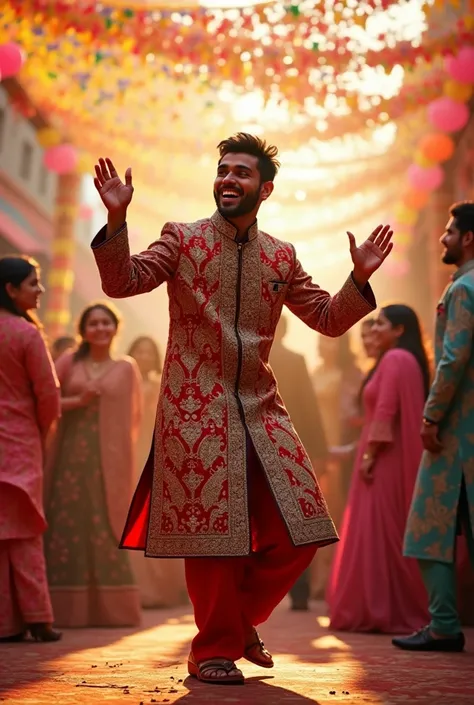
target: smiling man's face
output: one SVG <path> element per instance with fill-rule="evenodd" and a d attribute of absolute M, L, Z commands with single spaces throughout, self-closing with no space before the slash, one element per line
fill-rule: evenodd
<path fill-rule="evenodd" d="M 217 168 L 217 174 L 214 184 L 214 196 L 217 207 L 222 216 L 229 219 L 245 216 L 257 210 L 264 197 L 261 192 L 265 190 L 265 184 L 261 184 L 261 177 L 258 167 L 258 161 L 257 157 L 243 153 L 228 153 L 222 157 Z"/>

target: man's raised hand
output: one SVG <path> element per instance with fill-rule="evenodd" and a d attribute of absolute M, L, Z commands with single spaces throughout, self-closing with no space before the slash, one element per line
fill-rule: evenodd
<path fill-rule="evenodd" d="M 389 225 L 379 225 L 371 234 L 367 240 L 358 247 L 353 233 L 348 232 L 351 256 L 354 266 L 354 278 L 357 284 L 364 286 L 372 275 L 381 265 L 389 255 L 393 247 L 393 243 L 391 241 L 393 233 Z"/>
<path fill-rule="evenodd" d="M 104 159 L 100 158 L 98 164 L 95 165 L 95 174 L 94 183 L 104 205 L 110 214 L 126 214 L 126 210 L 132 199 L 133 191 L 131 168 L 127 168 L 125 175 L 125 183 L 122 182 L 112 162 L 109 158 Z"/>

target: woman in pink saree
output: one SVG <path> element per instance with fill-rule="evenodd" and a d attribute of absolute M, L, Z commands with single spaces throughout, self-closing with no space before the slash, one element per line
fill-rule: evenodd
<path fill-rule="evenodd" d="M 420 432 L 424 403 L 429 387 L 429 365 L 418 319 L 414 311 L 405 305 L 392 305 L 382 309 L 373 328 L 380 354 L 379 360 L 363 389 L 364 424 L 355 464 L 350 493 L 329 584 L 327 598 L 332 629 L 346 631 L 397 633 L 410 633 L 424 625 L 428 619 L 426 594 L 416 561 L 402 556 L 402 548 L 405 526 L 422 452 Z"/>
<path fill-rule="evenodd" d="M 23 641 L 28 632 L 38 641 L 57 641 L 62 635 L 52 629 L 53 615 L 47 582 L 43 546 L 43 534 L 46 528 L 43 506 L 43 454 L 49 429 L 60 413 L 58 382 L 34 313 L 43 292 L 37 263 L 25 257 L 1 257 L 0 262 L 0 642 Z"/>
<path fill-rule="evenodd" d="M 56 367 L 61 387 L 62 416 L 47 465 L 46 480 L 46 510 L 49 527 L 44 540 L 50 589 L 57 624 L 66 627 L 134 626 L 140 622 L 140 603 L 128 553 L 118 548 L 132 493 L 135 470 L 135 447 L 141 419 L 141 395 L 138 371 L 134 360 L 128 357 L 114 358 L 110 351 L 118 329 L 119 319 L 113 308 L 104 302 L 87 307 L 79 320 L 80 344 L 76 351 L 67 352 L 57 360 Z"/>

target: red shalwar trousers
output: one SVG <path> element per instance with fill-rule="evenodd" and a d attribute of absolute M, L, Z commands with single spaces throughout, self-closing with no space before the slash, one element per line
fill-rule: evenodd
<path fill-rule="evenodd" d="M 0 637 L 10 637 L 23 631 L 25 623 L 53 623 L 53 615 L 47 582 L 46 569 L 43 548 L 43 536 L 39 535 L 31 538 L 0 540 Z"/>
<path fill-rule="evenodd" d="M 245 640 L 251 626 L 256 626 L 264 622 L 289 591 L 301 573 L 310 565 L 317 548 L 315 544 L 294 547 L 252 443 L 247 442 L 247 457 L 250 525 L 252 541 L 252 554 L 242 557 L 202 557 L 185 559 L 186 578 L 189 595 L 194 607 L 194 615 L 198 633 L 192 643 L 192 652 L 196 662 L 218 657 L 236 661 L 244 656 Z"/>

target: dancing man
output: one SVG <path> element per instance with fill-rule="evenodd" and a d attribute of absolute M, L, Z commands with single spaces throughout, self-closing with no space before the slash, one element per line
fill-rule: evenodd
<path fill-rule="evenodd" d="M 276 327 L 284 304 L 311 328 L 326 335 L 339 336 L 376 307 L 368 280 L 392 250 L 390 227 L 379 226 L 359 248 L 353 235 L 348 233 L 353 270 L 341 290 L 333 297 L 316 285 L 303 269 L 292 246 L 259 230 L 256 218 L 261 204 L 271 196 L 278 167 L 277 148 L 243 132 L 221 142 L 214 187 L 217 210 L 212 216 L 191 224 L 166 222 L 159 238 L 145 252 L 130 256 L 126 218 L 133 191 L 131 169 L 127 169 L 123 184 L 110 160 L 99 159 L 94 183 L 108 211 L 108 223 L 91 243 L 105 293 L 113 298 L 128 297 L 151 291 L 166 281 L 169 295 L 170 328 L 153 447 L 134 496 L 120 547 L 142 549 L 150 557 L 184 557 L 187 585 L 198 629 L 188 661 L 189 673 L 209 683 L 243 683 L 245 678 L 234 662 L 242 657 L 267 669 L 274 665 L 255 628 L 266 620 L 312 560 L 317 548 L 337 541 L 337 534 L 307 455 L 283 405 L 268 360 Z"/>
<path fill-rule="evenodd" d="M 443 259 L 444 264 L 455 265 L 457 269 L 438 306 L 436 329 L 436 373 L 424 411 L 422 434 L 425 451 L 422 460 L 408 522 L 405 543 L 405 555 L 418 559 L 428 595 L 431 623 L 411 636 L 393 639 L 394 645 L 405 650 L 463 652 L 465 642 L 457 608 L 455 551 L 456 535 L 463 528 L 465 532 L 472 564 L 474 565 L 474 298 L 474 202 L 463 202 L 453 206 L 441 242 L 445 249 Z"/>

